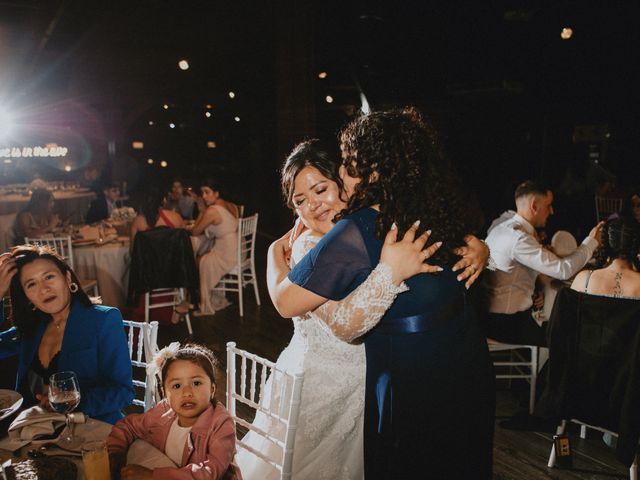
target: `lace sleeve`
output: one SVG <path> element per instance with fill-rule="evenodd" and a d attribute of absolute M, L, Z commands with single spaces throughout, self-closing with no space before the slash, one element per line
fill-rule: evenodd
<path fill-rule="evenodd" d="M 399 293 L 410 290 L 403 281 L 398 287 L 392 283 L 392 271 L 390 266 L 380 262 L 364 282 L 346 297 L 339 301 L 329 301 L 317 308 L 314 312 L 339 339 L 350 342 L 366 333 L 378 324 Z"/>

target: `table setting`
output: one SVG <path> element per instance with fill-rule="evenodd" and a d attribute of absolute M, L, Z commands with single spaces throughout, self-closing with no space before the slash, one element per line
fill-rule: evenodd
<path fill-rule="evenodd" d="M 75 411 L 80 403 L 81 393 L 75 372 L 59 372 L 51 376 L 48 395 L 51 410 L 38 405 L 22 410 L 10 425 L 6 436 L 0 439 L 0 478 L 68 480 L 73 479 L 110 480 L 108 452 L 105 441 L 111 431 L 112 425 L 86 416 L 81 412 Z M 163 453 L 145 441 L 137 440 L 128 451 L 127 462 L 151 468 L 176 465 Z M 9 405 L 7 415 L 14 414 L 23 402 L 19 393 L 8 390 L 0 390 L 0 406 Z"/>

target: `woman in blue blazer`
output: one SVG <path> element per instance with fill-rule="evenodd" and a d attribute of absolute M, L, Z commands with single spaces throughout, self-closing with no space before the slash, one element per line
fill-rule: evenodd
<path fill-rule="evenodd" d="M 15 331 L 0 334 L 4 344 L 13 336 L 19 343 L 19 359 L 16 388 L 24 397 L 26 405 L 47 404 L 48 380 L 51 374 L 61 371 L 74 371 L 80 382 L 81 400 L 78 410 L 93 418 L 112 423 L 123 417 L 120 409 L 132 403 L 134 395 L 131 364 L 121 314 L 116 308 L 93 305 L 87 295 L 79 287 L 78 279 L 61 257 L 48 247 L 36 246 L 21 246 L 13 249 L 10 256 L 3 255 L 0 261 L 0 293 L 5 294 L 10 283 L 12 314 Z"/>

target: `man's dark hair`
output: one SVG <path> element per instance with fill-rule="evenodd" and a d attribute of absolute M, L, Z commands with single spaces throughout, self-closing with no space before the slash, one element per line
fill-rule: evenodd
<path fill-rule="evenodd" d="M 542 183 L 542 182 L 530 180 L 527 180 L 517 186 L 514 197 L 516 201 L 520 198 L 526 196 L 533 194 L 536 195 L 546 196 L 550 189 L 547 185 Z"/>

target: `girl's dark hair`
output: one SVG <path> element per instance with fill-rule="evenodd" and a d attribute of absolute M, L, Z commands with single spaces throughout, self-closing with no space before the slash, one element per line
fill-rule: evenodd
<path fill-rule="evenodd" d="M 155 188 L 151 188 L 143 193 L 140 201 L 139 208 L 140 211 L 145 218 L 150 228 L 153 228 L 158 218 L 158 210 L 162 207 L 165 197 L 165 193 Z"/>
<path fill-rule="evenodd" d="M 37 310 L 33 310 L 33 306 L 26 296 L 20 280 L 22 268 L 26 265 L 40 259 L 51 261 L 65 277 L 68 271 L 71 275 L 71 281 L 80 287 L 80 283 L 76 275 L 62 257 L 51 247 L 39 245 L 23 245 L 12 248 L 11 257 L 16 259 L 17 273 L 13 276 L 10 286 L 11 310 L 11 318 L 20 335 L 26 338 L 33 338 L 41 315 L 51 316 Z M 76 292 L 71 294 L 71 302 L 78 301 L 87 307 L 93 304 L 82 288 L 78 288 Z"/>
<path fill-rule="evenodd" d="M 607 221 L 603 227 L 602 236 L 602 245 L 599 251 L 596 264 L 598 268 L 601 268 L 613 260 L 618 259 L 625 260 L 631 262 L 636 269 L 640 271 L 640 262 L 638 258 L 640 251 L 640 224 L 634 218 L 626 217 L 620 217 L 615 219 Z"/>
<path fill-rule="evenodd" d="M 338 173 L 338 164 L 322 146 L 320 140 L 316 139 L 311 139 L 302 142 L 296 145 L 285 161 L 281 171 L 281 185 L 284 198 L 289 208 L 294 209 L 293 200 L 295 178 L 306 167 L 311 167 L 315 168 L 325 177 L 337 184 L 340 192 L 343 192 L 343 184 Z"/>
<path fill-rule="evenodd" d="M 32 194 L 26 207 L 25 210 L 34 213 L 43 214 L 47 213 L 48 209 L 48 204 L 53 196 L 51 192 L 43 188 L 37 188 L 32 191 Z"/>
<path fill-rule="evenodd" d="M 168 358 L 164 363 L 161 370 L 162 387 L 164 391 L 164 382 L 170 365 L 177 360 L 184 360 L 189 361 L 199 366 L 205 371 L 206 375 L 210 378 L 212 385 L 216 385 L 215 374 L 214 369 L 217 364 L 216 359 L 212 351 L 203 345 L 195 344 L 187 344 L 180 347 L 177 352 Z M 216 404 L 216 400 L 212 397 L 211 402 L 214 407 Z"/>
<path fill-rule="evenodd" d="M 360 178 L 344 213 L 350 213 L 365 207 L 380 203 L 380 213 L 377 219 L 377 234 L 380 239 L 395 221 L 401 235 L 417 220 L 421 220 L 420 232 L 428 228 L 433 231 L 428 244 L 442 240 L 444 244 L 435 254 L 431 261 L 450 263 L 455 259 L 452 249 L 463 245 L 465 236 L 475 227 L 479 216 L 474 219 L 473 202 L 466 200 L 440 147 L 437 134 L 416 108 L 407 108 L 375 112 L 355 118 L 340 133 L 342 163 L 350 176 Z"/>
<path fill-rule="evenodd" d="M 200 187 L 208 187 L 219 194 L 224 200 L 226 197 L 225 195 L 226 191 L 222 183 L 218 180 L 211 177 L 207 177 L 200 183 Z"/>

